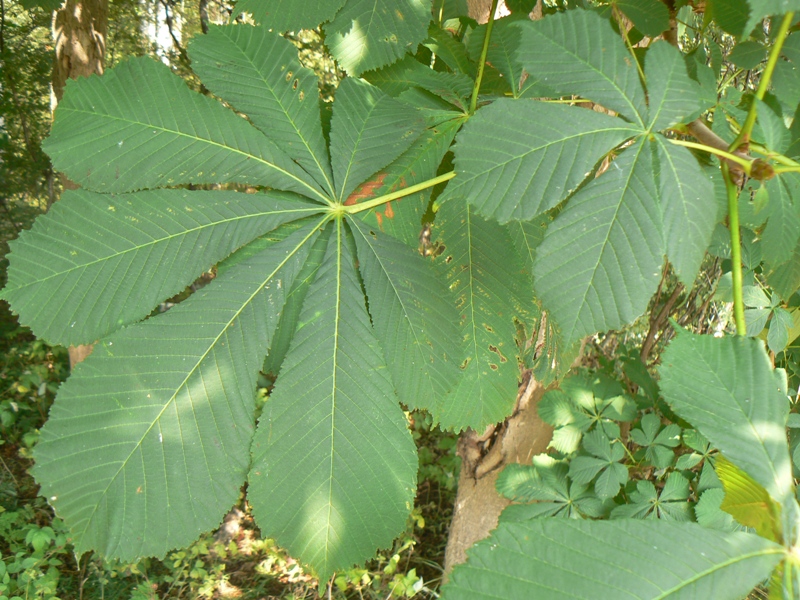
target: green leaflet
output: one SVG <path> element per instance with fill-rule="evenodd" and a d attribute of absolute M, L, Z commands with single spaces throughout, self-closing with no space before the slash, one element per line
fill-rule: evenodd
<path fill-rule="evenodd" d="M 336 196 L 340 202 L 355 203 L 359 198 L 349 198 L 354 189 L 371 175 L 390 163 L 408 149 L 421 132 L 423 124 L 416 116 L 416 112 L 412 107 L 391 98 L 365 82 L 354 78 L 345 78 L 337 89 L 335 106 L 331 126 L 331 154 Z"/>
<path fill-rule="evenodd" d="M 792 259 L 792 251 L 800 239 L 800 174 L 794 173 L 785 173 L 766 182 L 766 188 L 769 195 L 769 201 L 767 209 L 768 221 L 761 237 L 763 254 L 766 265 L 771 269 L 775 269 Z"/>
<path fill-rule="evenodd" d="M 324 26 L 326 44 L 341 66 L 352 76 L 357 77 L 363 72 L 392 63 L 407 52 L 415 52 L 418 44 L 426 38 L 428 26 L 431 16 L 431 0 L 347 0 L 344 6 L 332 21 Z"/>
<path fill-rule="evenodd" d="M 313 29 L 321 23 L 331 20 L 347 0 L 305 0 L 301 3 L 294 0 L 237 0 L 231 19 L 235 19 L 238 15 L 244 12 L 250 12 L 257 23 L 262 23 L 265 28 L 272 29 L 277 32 L 294 31 L 301 29 Z"/>
<path fill-rule="evenodd" d="M 278 319 L 285 295 L 308 252 L 308 242 L 317 230 L 311 223 L 280 244 L 237 265 L 168 313 L 128 328 L 101 341 L 60 390 L 34 452 L 36 463 L 33 472 L 53 507 L 70 527 L 77 553 L 96 548 L 109 557 L 131 560 L 138 556 L 164 555 L 168 550 L 188 544 L 202 532 L 214 528 L 236 500 L 249 468 L 249 446 L 252 433 L 256 377 Z"/>
<path fill-rule="evenodd" d="M 193 69 L 201 78 L 207 88 L 250 118 L 251 122 L 310 174 L 328 195 L 333 195 L 333 181 L 326 144 L 322 134 L 317 77 L 312 71 L 301 66 L 295 46 L 291 42 L 260 27 L 230 26 L 226 27 L 211 27 L 208 34 L 195 37 L 188 47 Z"/>
<path fill-rule="evenodd" d="M 665 4 L 659 0 L 616 0 L 615 4 L 633 23 L 640 32 L 647 36 L 656 37 L 670 27 L 669 17 L 670 18 L 669 10 Z"/>
<path fill-rule="evenodd" d="M 458 176 L 452 184 L 480 213 L 504 223 L 512 219 L 528 220 L 560 203 L 589 175 L 598 161 L 615 146 L 640 131 L 621 120 L 589 110 L 555 104 L 501 99 L 482 109 L 469 120 L 457 137 L 455 168 Z"/>
<path fill-rule="evenodd" d="M 56 121 L 43 147 L 51 157 L 55 168 L 65 173 L 84 188 L 101 192 L 124 192 L 145 188 L 207 183 L 235 182 L 266 186 L 293 191 L 320 200 L 326 200 L 318 186 L 308 182 L 304 171 L 273 143 L 245 121 L 213 100 L 190 91 L 184 82 L 165 65 L 148 58 L 133 58 L 122 63 L 101 78 L 93 76 L 81 82 L 69 81 L 64 99 L 58 105 Z"/>
<path fill-rule="evenodd" d="M 445 600 L 546 598 L 550 599 L 593 600 L 604 598 L 623 600 L 689 600 L 699 598 L 718 600 L 742 597 L 767 576 L 786 554 L 781 546 L 753 534 L 741 533 L 726 533 L 705 529 L 693 523 L 675 523 L 629 520 L 601 521 L 538 518 L 516 523 L 510 522 L 501 523 L 491 536 L 473 548 L 466 563 L 455 568 L 440 597 Z"/>
<path fill-rule="evenodd" d="M 747 0 L 750 9 L 747 21 L 743 31 L 743 35 L 748 35 L 761 20 L 768 16 L 779 17 L 790 11 L 796 11 L 800 10 L 800 0 Z"/>
<path fill-rule="evenodd" d="M 520 97 L 523 69 L 517 55 L 521 40 L 521 30 L 515 25 L 519 20 L 512 17 L 501 19 L 495 22 L 493 27 L 486 58 L 487 62 L 498 70 L 508 83 L 514 98 Z M 486 30 L 486 24 L 477 27 L 471 32 L 468 48 L 470 56 L 475 62 L 479 61 Z"/>
<path fill-rule="evenodd" d="M 773 370 L 762 341 L 740 337 L 715 338 L 707 335 L 696 335 L 679 330 L 676 338 L 664 352 L 660 369 L 662 394 L 678 415 L 692 423 L 724 456 L 758 482 L 780 503 L 791 492 L 793 483 L 784 427 L 788 416 L 789 404 L 780 372 Z"/>
<path fill-rule="evenodd" d="M 688 149 L 669 143 L 666 138 L 656 134 L 655 139 L 657 163 L 660 169 L 658 181 L 663 223 L 666 254 L 680 279 L 688 288 L 693 284 L 711 239 L 717 220 L 717 208 L 714 198 L 714 185 L 709 173 L 705 171 Z"/>
<path fill-rule="evenodd" d="M 7 284 L 2 293 L 36 334 L 52 343 L 71 344 L 90 343 L 107 334 L 146 316 L 157 303 L 181 291 L 210 266 L 262 233 L 318 210 L 318 206 L 292 194 L 275 192 L 254 195 L 222 191 L 157 190 L 114 196 L 79 190 L 70 191 L 11 246 L 12 251 Z"/>
<path fill-rule="evenodd" d="M 527 72 L 553 90 L 558 95 L 576 94 L 619 113 L 632 123 L 645 129 L 644 119 L 647 113 L 644 91 L 639 81 L 637 70 L 626 47 L 609 22 L 591 11 L 572 10 L 537 21 L 522 22 L 518 25 L 522 30 L 522 42 L 517 56 Z"/>
<path fill-rule="evenodd" d="M 577 193 L 549 227 L 539 248 L 533 270 L 535 287 L 546 309 L 550 310 L 561 329 L 565 342 L 570 343 L 590 333 L 619 327 L 631 322 L 644 312 L 661 276 L 664 248 L 658 192 L 655 188 L 653 146 L 648 141 L 639 141 L 611 163 L 606 173 L 591 181 Z"/>
<path fill-rule="evenodd" d="M 696 116 L 701 109 L 700 98 L 700 86 L 688 76 L 685 62 L 681 52 L 666 42 L 654 43 L 649 49 L 645 57 L 645 70 L 649 103 L 649 128 L 653 131 L 660 131 L 677 123 L 684 122 L 688 116 Z M 662 7 L 666 8 L 662 3 L 658 2 Z"/>
<path fill-rule="evenodd" d="M 460 366 L 463 372 L 457 387 L 443 401 L 441 427 L 459 430 L 469 427 L 479 430 L 508 416 L 513 408 L 520 374 L 517 357 L 515 317 L 526 323 L 538 314 L 534 304 L 529 274 L 522 259 L 516 252 L 508 230 L 495 222 L 477 216 L 463 199 L 448 193 L 449 198 L 439 209 L 435 223 L 445 250 L 438 260 L 446 274 L 448 287 L 455 295 L 461 334 L 467 358 Z"/>
<path fill-rule="evenodd" d="M 273 393 L 263 411 L 253 443 L 253 464 L 249 481 L 249 496 L 259 526 L 297 557 L 314 566 L 320 579 L 326 581 L 333 571 L 370 558 L 377 548 L 387 547 L 404 523 L 414 496 L 417 466 L 415 449 L 404 415 L 397 404 L 389 374 L 370 323 L 344 224 L 336 220 L 323 263 L 306 297 L 298 328 Z"/>
<path fill-rule="evenodd" d="M 352 230 L 358 252 L 359 266 L 368 295 L 371 300 L 370 309 L 374 329 L 381 343 L 386 361 L 402 402 L 412 409 L 425 409 L 432 413 L 435 420 L 441 420 L 441 398 L 456 385 L 459 374 L 457 365 L 462 359 L 461 342 L 457 328 L 458 316 L 446 287 L 428 262 L 406 245 L 369 227 L 366 223 L 353 219 Z"/>
<path fill-rule="evenodd" d="M 456 118 L 442 123 L 435 128 L 427 130 L 415 141 L 413 145 L 396 160 L 359 187 L 356 194 L 362 191 L 376 197 L 421 183 L 436 176 L 437 170 L 449 148 L 463 120 Z M 433 189 L 429 188 L 420 192 L 360 213 L 365 222 L 385 233 L 401 240 L 413 248 L 418 248 L 423 216 Z M 364 197 L 361 202 L 370 198 Z"/>

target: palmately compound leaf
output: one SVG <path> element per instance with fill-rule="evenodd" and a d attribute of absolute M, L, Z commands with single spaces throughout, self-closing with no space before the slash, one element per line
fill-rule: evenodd
<path fill-rule="evenodd" d="M 298 328 L 272 395 L 261 416 L 253 444 L 253 463 L 249 480 L 249 496 L 257 522 L 294 555 L 315 567 L 320 580 L 327 580 L 335 569 L 344 568 L 372 556 L 377 549 L 388 546 L 403 526 L 414 497 L 417 467 L 415 445 L 395 396 L 388 369 L 371 327 L 345 226 L 336 221 L 323 262 L 305 300 Z"/>
<path fill-rule="evenodd" d="M 450 185 L 458 190 L 481 214 L 504 223 L 510 220 L 528 220 L 557 205 L 590 175 L 596 163 L 616 146 L 637 133 L 637 129 L 619 119 L 589 110 L 540 102 L 501 99 L 478 111 L 466 124 L 458 135 L 455 150 L 455 170 L 458 176 Z"/>
<path fill-rule="evenodd" d="M 301 29 L 313 29 L 321 23 L 331 20 L 345 3 L 348 0 L 305 0 L 301 3 L 294 0 L 237 0 L 231 19 L 245 12 L 252 14 L 255 22 L 263 24 L 265 29 L 271 29 L 277 32 L 294 31 Z"/>
<path fill-rule="evenodd" d="M 663 136 L 654 136 L 659 174 L 659 186 L 666 253 L 680 280 L 689 287 L 693 284 L 711 239 L 717 221 L 713 181 L 688 149 L 671 144 Z"/>
<path fill-rule="evenodd" d="M 474 213 L 470 206 L 459 196 L 449 196 L 439 210 L 435 224 L 444 250 L 438 260 L 446 274 L 447 284 L 455 296 L 462 341 L 466 351 L 466 358 L 460 366 L 463 372 L 457 387 L 445 398 L 440 423 L 443 428 L 461 429 L 468 427 L 479 430 L 508 416 L 513 408 L 520 374 L 517 357 L 515 317 L 524 323 L 536 316 L 537 310 L 534 304 L 529 272 L 515 249 L 508 230 L 494 221 L 488 221 Z"/>
<path fill-rule="evenodd" d="M 658 285 L 663 259 L 662 221 L 658 193 L 655 188 L 653 147 L 648 141 L 641 141 L 626 150 L 611 163 L 606 173 L 591 181 L 574 196 L 549 227 L 539 248 L 534 266 L 534 285 L 546 309 L 550 310 L 568 343 L 594 332 L 616 328 L 633 321 L 645 311 L 648 301 Z"/>
<path fill-rule="evenodd" d="M 540 80 L 558 95 L 565 96 L 576 94 L 617 112 L 634 124 L 644 128 L 647 111 L 645 97 L 636 68 L 628 51 L 620 37 L 612 28 L 609 21 L 590 11 L 576 9 L 553 15 L 537 21 L 522 22 L 519 26 L 522 30 L 522 41 L 519 51 L 519 60 L 530 76 Z"/>
<path fill-rule="evenodd" d="M 729 460 L 763 486 L 780 503 L 793 489 L 792 470 L 786 441 L 785 424 L 788 417 L 789 403 L 781 376 L 773 369 L 762 341 L 740 337 L 717 338 L 678 330 L 678 335 L 663 354 L 660 371 L 662 395 L 677 414 L 691 423 Z"/>
<path fill-rule="evenodd" d="M 2 293 L 37 335 L 51 342 L 66 345 L 88 343 L 146 316 L 157 303 L 181 291 L 210 266 L 260 234 L 315 211 L 315 204 L 289 193 L 271 192 L 255 195 L 223 191 L 158 190 L 119 195 L 107 195 L 78 190 L 65 192 L 61 200 L 28 231 L 10 244 L 12 252 L 7 284 Z"/>
<path fill-rule="evenodd" d="M 150 555 L 162 556 L 170 549 L 187 545 L 201 533 L 217 526 L 237 498 L 250 466 L 250 445 L 254 424 L 256 377 L 274 331 L 286 293 L 307 255 L 309 238 L 316 234 L 317 225 L 311 222 L 270 251 L 258 254 L 236 266 L 169 312 L 125 329 L 101 341 L 60 390 L 33 454 L 36 462 L 33 472 L 57 514 L 67 523 L 77 552 L 98 548 L 105 556 L 127 560 Z"/>
<path fill-rule="evenodd" d="M 645 71 L 649 103 L 649 128 L 654 131 L 659 131 L 680 122 L 684 122 L 688 117 L 697 115 L 701 109 L 700 98 L 700 86 L 689 77 L 682 53 L 665 41 L 654 44 L 649 48 L 645 57 Z"/>
<path fill-rule="evenodd" d="M 408 52 L 414 53 L 419 43 L 427 37 L 428 25 L 431 19 L 431 0 L 347 0 L 344 6 L 332 21 L 324 26 L 326 44 L 337 61 L 351 76 L 359 76 L 362 72 L 378 68 L 393 62 Z"/>
<path fill-rule="evenodd" d="M 697 524 L 628 520 L 602 521 L 537 518 L 521 522 L 502 522 L 490 537 L 474 546 L 468 553 L 468 562 L 456 567 L 442 592 L 442 600 L 471 600 L 476 599 L 520 600 L 534 598 L 585 600 L 612 598 L 619 600 L 693 600 L 699 598 L 711 600 L 728 600 L 746 595 L 753 587 L 766 578 L 785 555 L 783 547 L 754 534 L 721 532 L 702 528 Z"/>
<path fill-rule="evenodd" d="M 296 48 L 292 43 L 262 27 L 235 26 L 219 27 L 211 26 L 207 35 L 195 36 L 188 48 L 193 70 L 199 75 L 207 88 L 246 115 L 254 125 L 311 175 L 327 194 L 334 195 L 333 179 L 325 140 L 322 134 L 317 76 L 310 70 L 301 66 Z"/>
<path fill-rule="evenodd" d="M 335 108 L 331 125 L 331 153 L 336 196 L 339 201 L 353 204 L 358 200 L 348 198 L 359 184 L 397 158 L 412 145 L 421 132 L 423 123 L 417 117 L 413 108 L 384 94 L 378 89 L 356 78 L 345 78 L 337 89 Z"/>
<path fill-rule="evenodd" d="M 108 193 L 191 184 L 233 182 L 265 186 L 292 191 L 323 201 L 327 198 L 315 182 L 275 144 L 245 121 L 213 100 L 193 92 L 166 65 L 149 58 L 131 58 L 109 71 L 102 77 L 93 76 L 81 81 L 69 81 L 64 98 L 59 104 L 50 137 L 42 145 L 52 159 L 54 167 L 88 190 Z"/>
<path fill-rule="evenodd" d="M 441 415 L 441 399 L 456 383 L 460 373 L 457 365 L 461 360 L 461 342 L 457 328 L 458 316 L 448 290 L 429 263 L 403 243 L 372 229 L 365 223 L 353 220 L 352 231 L 358 251 L 359 266 L 370 302 L 370 310 L 373 326 L 381 342 L 386 360 L 401 401 L 411 408 L 428 410 L 438 422 Z"/>

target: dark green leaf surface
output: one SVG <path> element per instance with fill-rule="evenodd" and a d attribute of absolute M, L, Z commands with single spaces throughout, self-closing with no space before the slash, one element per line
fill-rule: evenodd
<path fill-rule="evenodd" d="M 427 37 L 428 24 L 431 19 L 431 0 L 347 0 L 344 6 L 332 21 L 324 26 L 327 46 L 342 67 L 351 75 L 357 77 L 363 72 L 390 64 L 408 52 L 415 52 L 418 44 Z"/>
<path fill-rule="evenodd" d="M 334 179 L 337 199 L 342 202 L 354 203 L 358 200 L 348 198 L 359 184 L 394 160 L 409 148 L 422 131 L 422 121 L 416 119 L 414 109 L 390 97 L 364 81 L 347 77 L 338 87 L 331 127 L 331 153 Z"/>
<path fill-rule="evenodd" d="M 189 46 L 192 67 L 208 89 L 248 116 L 249 120 L 315 179 L 326 193 L 333 197 L 333 181 L 326 144 L 322 134 L 318 96 L 318 78 L 312 71 L 301 66 L 295 45 L 265 28 L 234 25 L 226 27 L 211 27 L 208 34 L 195 37 Z"/>
<path fill-rule="evenodd" d="M 371 327 L 352 254 L 343 224 L 338 220 L 319 271 L 306 296 L 297 332 L 284 362 L 278 382 L 262 414 L 253 443 L 253 461 L 249 481 L 249 498 L 260 529 L 314 569 L 321 580 L 326 581 L 334 570 L 343 569 L 371 557 L 378 548 L 387 547 L 403 527 L 414 496 L 417 467 L 415 447 L 404 416 L 397 401 L 384 359 Z"/>
<path fill-rule="evenodd" d="M 101 192 L 124 192 L 145 188 L 207 183 L 236 182 L 294 191 L 316 199 L 326 199 L 318 186 L 310 183 L 305 172 L 271 141 L 244 120 L 215 101 L 189 90 L 184 82 L 165 65 L 148 58 L 133 58 L 122 63 L 101 78 L 96 76 L 68 82 L 66 93 L 57 110 L 57 117 L 44 148 L 52 158 L 55 167 L 85 188 Z"/>
<path fill-rule="evenodd" d="M 468 554 L 468 561 L 454 569 L 449 583 L 443 587 L 442 600 L 470 600 L 477 599 L 527 600 L 531 598 L 596 600 L 610 598 L 618 600 L 693 600 L 699 598 L 710 600 L 726 600 L 746 595 L 754 586 L 767 577 L 784 555 L 784 549 L 774 543 L 753 534 L 716 532 L 691 523 L 673 523 L 625 520 L 611 521 L 585 521 L 570 519 L 532 519 L 525 522 L 501 524 L 489 538 L 476 545 Z"/>
<path fill-rule="evenodd" d="M 307 254 L 306 242 L 316 229 L 311 223 L 279 245 L 240 263 L 168 313 L 128 328 L 97 343 L 91 356 L 78 366 L 60 390 L 35 450 L 34 474 L 53 507 L 69 527 L 77 553 L 94 548 L 110 558 L 129 560 L 142 556 L 163 556 L 170 549 L 187 545 L 201 533 L 217 526 L 236 500 L 250 466 L 249 449 L 253 428 L 256 378 L 283 305 L 285 295 Z"/>
<path fill-rule="evenodd" d="M 774 269 L 792 259 L 792 251 L 800 239 L 800 174 L 794 173 L 787 173 L 766 182 L 766 186 L 769 196 L 769 201 L 767 213 L 768 219 L 767 224 L 761 237 L 764 260 L 769 268 Z"/>
<path fill-rule="evenodd" d="M 244 12 L 248 12 L 252 14 L 256 22 L 263 24 L 265 28 L 272 29 L 277 32 L 294 31 L 301 29 L 312 29 L 321 23 L 331 20 L 347 0 L 304 0 L 300 3 L 295 0 L 237 0 L 231 19 Z"/>
<path fill-rule="evenodd" d="M 550 16 L 541 20 L 522 23 L 522 42 L 519 52 L 519 58 L 523 66 L 530 75 L 540 80 L 559 95 L 569 95 L 576 94 L 617 112 L 636 125 L 643 127 L 647 110 L 644 91 L 641 86 L 636 68 L 626 47 L 609 22 L 593 12 L 576 9 Z"/>
<path fill-rule="evenodd" d="M 652 131 L 660 131 L 678 123 L 685 122 L 690 115 L 694 115 L 701 110 L 699 85 L 689 77 L 682 53 L 665 41 L 654 44 L 648 49 L 645 60 L 645 74 L 647 81 L 649 104 L 649 125 Z"/>
<path fill-rule="evenodd" d="M 595 164 L 615 146 L 636 134 L 637 130 L 619 119 L 588 110 L 556 104 L 518 100 L 501 99 L 482 109 L 467 122 L 457 137 L 455 167 L 457 178 L 450 184 L 473 205 L 479 213 L 505 223 L 512 219 L 528 220 L 560 203 L 590 174 Z"/>
<path fill-rule="evenodd" d="M 653 37 L 657 36 L 670 27 L 669 10 L 665 4 L 659 0 L 616 0 L 615 4 L 633 23 L 640 32 L 647 36 Z"/>
<path fill-rule="evenodd" d="M 461 366 L 463 373 L 457 388 L 445 398 L 441 423 L 443 428 L 463 429 L 468 426 L 480 431 L 490 423 L 498 422 L 510 414 L 516 397 L 519 372 L 517 357 L 515 316 L 525 322 L 536 314 L 529 274 L 514 247 L 507 230 L 498 224 L 475 215 L 463 199 L 451 196 L 439 210 L 435 224 L 440 231 L 439 238 L 446 248 L 438 260 L 446 272 L 447 284 L 455 297 L 461 334 L 467 357 Z"/>
<path fill-rule="evenodd" d="M 778 267 L 767 272 L 767 281 L 771 287 L 777 291 L 786 302 L 800 286 L 800 241 L 799 241 L 788 260 Z"/>
<path fill-rule="evenodd" d="M 506 18 L 498 20 L 494 23 L 486 57 L 487 62 L 499 71 L 509 84 L 512 94 L 515 98 L 519 96 L 523 73 L 523 69 L 518 57 L 518 52 L 521 41 L 521 31 L 515 24 L 519 21 L 514 18 Z M 474 29 L 470 35 L 468 50 L 473 61 L 479 62 L 486 30 L 485 24 Z"/>
<path fill-rule="evenodd" d="M 688 286 L 692 286 L 708 247 L 717 221 L 717 208 L 714 198 L 714 186 L 708 172 L 703 170 L 696 159 L 688 149 L 671 144 L 662 136 L 655 136 L 659 168 L 659 186 L 666 251 L 668 257 L 681 281 Z"/>
<path fill-rule="evenodd" d="M 766 488 L 779 503 L 792 491 L 793 483 L 785 432 L 789 403 L 779 373 L 774 371 L 762 341 L 735 337 L 718 338 L 679 331 L 677 336 L 664 353 L 660 369 L 662 394 L 678 415 L 690 422 L 733 463 Z"/>
<path fill-rule="evenodd" d="M 370 310 L 373 326 L 381 343 L 386 361 L 402 402 L 410 408 L 429 410 L 437 422 L 441 415 L 441 398 L 455 386 L 460 374 L 457 366 L 463 357 L 457 325 L 458 316 L 448 290 L 429 262 L 400 241 L 380 233 L 365 223 L 353 220 L 352 229 L 356 244 L 359 266 L 370 302 Z"/>
<path fill-rule="evenodd" d="M 146 316 L 157 303 L 176 294 L 212 265 L 257 236 L 282 224 L 309 215 L 319 207 L 293 194 L 276 192 L 254 195 L 220 191 L 157 190 L 115 196 L 79 190 L 66 192 L 60 201 L 13 244 L 7 284 L 2 293 L 37 335 L 51 342 L 67 345 L 93 342 L 104 335 Z"/>
<path fill-rule="evenodd" d="M 761 43 L 754 41 L 745 41 L 737 44 L 730 53 L 728 59 L 741 69 L 753 69 L 759 65 L 767 56 L 767 48 Z"/>
<path fill-rule="evenodd" d="M 549 227 L 539 248 L 534 266 L 534 283 L 539 297 L 561 328 L 566 344 L 597 331 L 617 328 L 634 320 L 644 312 L 660 278 L 663 259 L 662 225 L 657 191 L 654 186 L 654 167 L 651 147 L 648 142 L 640 142 L 622 153 L 610 166 L 607 172 L 590 182 L 577 193 Z"/>

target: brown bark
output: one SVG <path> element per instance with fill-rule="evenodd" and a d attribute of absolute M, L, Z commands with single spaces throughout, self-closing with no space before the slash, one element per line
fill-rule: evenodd
<path fill-rule="evenodd" d="M 498 475 L 506 465 L 513 463 L 529 464 L 533 456 L 545 451 L 552 435 L 552 429 L 541 420 L 536 412 L 538 403 L 546 389 L 528 373 L 519 393 L 514 413 L 503 423 L 490 427 L 481 435 L 469 429 L 459 437 L 458 450 L 462 462 L 453 517 L 450 527 L 445 557 L 445 578 L 454 566 L 466 561 L 466 551 L 476 542 L 484 538 L 496 527 L 500 513 L 510 502 L 496 492 L 495 485 Z"/>
<path fill-rule="evenodd" d="M 67 80 L 103 73 L 107 30 L 108 26 L 108 0 L 66 0 L 65 4 L 53 16 L 53 34 L 55 45 L 55 57 L 52 80 L 53 92 L 57 104 L 62 98 L 65 85 Z"/>
<path fill-rule="evenodd" d="M 52 77 L 53 109 L 62 98 L 67 80 L 103 73 L 108 23 L 108 0 L 66 0 L 62 8 L 54 13 L 53 24 L 53 35 L 55 46 L 55 57 Z M 85 359 L 92 351 L 92 345 L 69 347 L 70 367 Z M 60 179 L 64 189 L 75 189 L 79 187 L 61 173 Z"/>

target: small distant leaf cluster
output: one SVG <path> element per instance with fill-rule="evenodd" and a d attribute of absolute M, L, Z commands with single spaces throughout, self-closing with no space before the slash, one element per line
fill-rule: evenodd
<path fill-rule="evenodd" d="M 698 431 L 670 422 L 660 411 L 661 397 L 651 398 L 641 391 L 633 397 L 624 391 L 623 385 L 605 374 L 585 371 L 562 380 L 558 389 L 547 392 L 539 404 L 539 414 L 554 430 L 550 453 L 536 456 L 531 466 L 509 465 L 498 478 L 497 491 L 517 503 L 503 514 L 505 519 L 521 519 L 539 516 L 557 516 L 569 518 L 612 518 L 663 519 L 683 522 L 696 521 L 707 526 L 728 516 L 719 511 L 720 498 L 717 492 L 708 493 L 723 487 L 712 468 L 716 451 Z"/>

